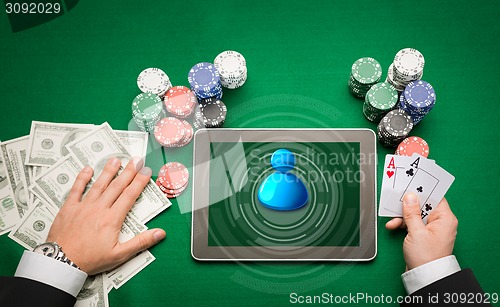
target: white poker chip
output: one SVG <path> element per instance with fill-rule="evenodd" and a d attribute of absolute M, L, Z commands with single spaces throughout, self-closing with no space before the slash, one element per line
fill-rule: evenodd
<path fill-rule="evenodd" d="M 214 60 L 214 65 L 218 71 L 220 75 L 220 79 L 222 86 L 227 88 L 232 89 L 242 86 L 245 82 L 247 78 L 247 72 L 246 61 L 244 57 L 238 52 L 232 50 L 228 50 L 219 54 Z"/>
<path fill-rule="evenodd" d="M 147 92 L 151 92 L 157 95 L 162 96 L 165 94 L 168 89 L 172 87 L 172 85 L 167 74 L 159 68 L 147 68 L 140 73 L 137 79 L 137 84 L 140 90 L 145 93 Z"/>
<path fill-rule="evenodd" d="M 393 65 L 394 69 L 394 80 L 399 81 L 412 81 L 421 78 L 425 64 L 425 60 L 422 54 L 418 50 L 411 48 L 404 48 L 397 53 L 394 59 Z"/>

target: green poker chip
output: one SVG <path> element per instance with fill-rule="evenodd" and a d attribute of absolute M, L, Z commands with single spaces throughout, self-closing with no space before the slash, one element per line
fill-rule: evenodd
<path fill-rule="evenodd" d="M 132 114 L 135 120 L 141 122 L 150 123 L 154 122 L 158 120 L 163 110 L 162 101 L 159 96 L 150 92 L 137 95 L 134 99 L 132 103 Z"/>
<path fill-rule="evenodd" d="M 352 65 L 351 72 L 352 77 L 354 78 L 356 82 L 362 85 L 367 85 L 376 83 L 380 80 L 382 73 L 382 69 L 378 61 L 373 58 L 369 57 L 364 57 L 359 59 Z"/>
<path fill-rule="evenodd" d="M 378 83 L 371 87 L 366 96 L 366 101 L 373 109 L 383 111 L 388 111 L 394 108 L 398 101 L 398 92 L 393 86 L 386 82 Z"/>

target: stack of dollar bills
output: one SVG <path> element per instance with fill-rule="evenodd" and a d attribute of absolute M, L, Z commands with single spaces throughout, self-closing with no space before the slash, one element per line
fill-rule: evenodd
<path fill-rule="evenodd" d="M 144 132 L 113 130 L 108 123 L 100 125 L 50 123 L 33 121 L 29 135 L 0 143 L 0 235 L 5 234 L 25 248 L 31 250 L 39 244 L 44 243 L 54 219 L 65 200 L 79 172 L 84 166 L 89 165 L 94 169 L 94 175 L 89 185 L 97 179 L 107 161 L 112 157 L 118 157 L 124 167 L 133 156 L 146 157 L 148 134 Z M 116 290 L 154 260 L 154 256 L 147 250 L 122 265 L 110 271 L 88 277 L 81 292 L 78 296 L 76 306 L 108 306 L 108 294 L 114 287 Z M 119 241 L 124 242 L 147 229 L 146 223 L 172 204 L 151 179 L 148 184 L 126 217 L 119 235 Z"/>

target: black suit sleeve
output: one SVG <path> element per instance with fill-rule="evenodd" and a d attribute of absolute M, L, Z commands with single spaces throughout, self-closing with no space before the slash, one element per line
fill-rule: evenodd
<path fill-rule="evenodd" d="M 20 277 L 8 277 L 0 276 L 0 306 L 33 307 L 31 306 L 50 307 L 73 307 L 76 301 L 76 298 L 69 294 L 61 290 L 40 282 Z"/>
<path fill-rule="evenodd" d="M 470 269 L 464 269 L 435 282 L 411 294 L 408 299 L 421 297 L 423 302 L 421 303 L 401 304 L 401 306 L 451 306 L 465 304 L 472 306 L 491 306 L 491 297 L 489 302 L 483 303 L 486 298 L 483 291 L 473 273 Z M 436 301 L 429 302 L 430 298 L 439 299 Z M 461 302 L 460 298 L 465 299 L 465 302 Z"/>

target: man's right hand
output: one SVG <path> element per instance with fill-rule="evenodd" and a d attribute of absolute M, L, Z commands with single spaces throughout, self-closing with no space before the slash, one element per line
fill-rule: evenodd
<path fill-rule="evenodd" d="M 427 226 L 422 221 L 420 211 L 420 205 L 417 197 L 414 194 L 410 193 L 403 198 L 403 219 L 393 219 L 386 224 L 386 229 L 396 229 L 406 224 L 408 232 L 403 244 L 404 257 L 407 265 L 407 270 L 410 270 L 426 263 L 448 256 L 452 255 L 455 240 L 457 232 L 458 220 L 452 212 L 447 201 L 444 197 L 436 208 L 429 214 Z"/>

